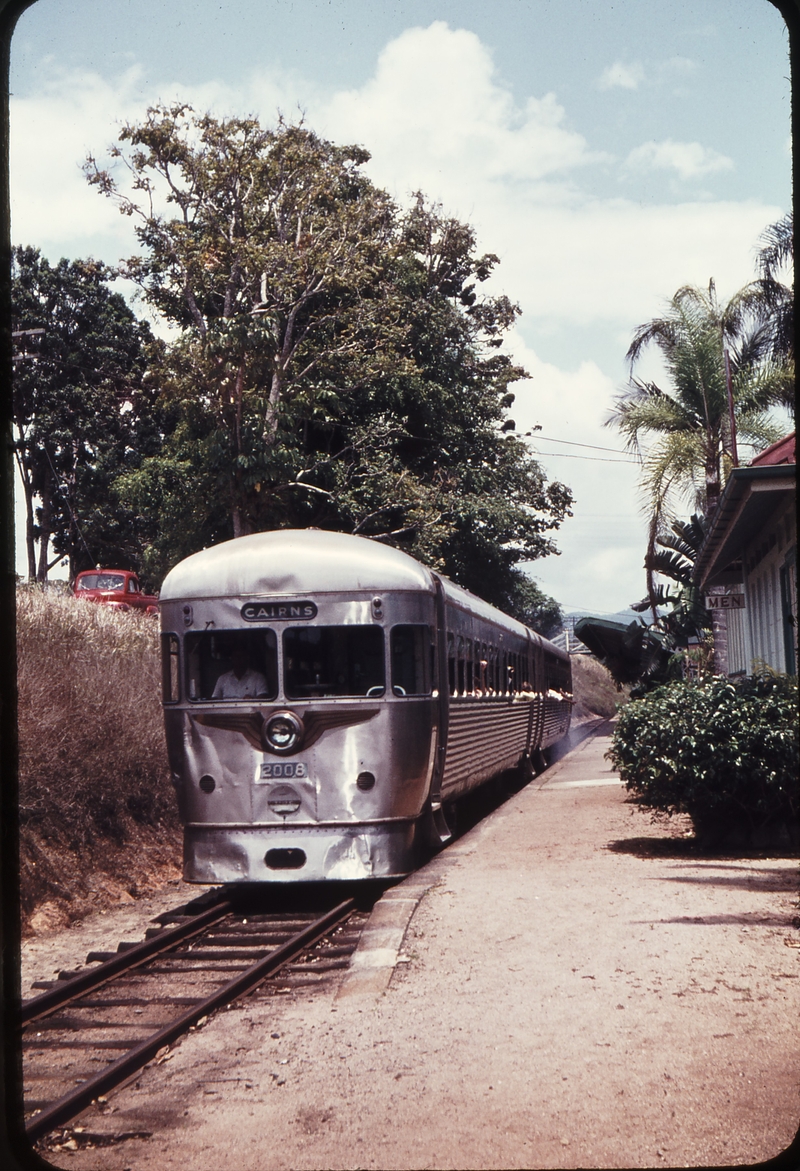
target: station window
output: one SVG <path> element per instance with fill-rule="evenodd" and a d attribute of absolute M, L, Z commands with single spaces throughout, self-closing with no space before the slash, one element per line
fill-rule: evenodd
<path fill-rule="evenodd" d="M 277 695 L 277 642 L 274 630 L 214 630 L 187 634 L 185 640 L 187 680 L 189 700 L 216 701 L 243 699 L 274 699 Z"/>
<path fill-rule="evenodd" d="M 396 625 L 391 632 L 391 656 L 392 690 L 397 695 L 430 695 L 431 683 L 430 628 L 426 625 Z"/>
<path fill-rule="evenodd" d="M 180 696 L 179 687 L 179 640 L 177 635 L 173 633 L 163 633 L 161 637 L 162 667 L 162 695 L 164 704 L 177 702 Z"/>
<path fill-rule="evenodd" d="M 284 673 L 284 689 L 287 697 L 297 699 L 328 696 L 381 696 L 385 689 L 383 629 L 377 625 L 349 626 L 308 626 L 285 629 L 283 635 Z"/>

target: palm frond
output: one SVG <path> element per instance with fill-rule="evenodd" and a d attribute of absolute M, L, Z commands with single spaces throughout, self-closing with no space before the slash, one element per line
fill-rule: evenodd
<path fill-rule="evenodd" d="M 662 549 L 656 551 L 646 559 L 646 568 L 667 577 L 684 585 L 690 584 L 692 578 L 693 562 L 670 550 Z"/>
<path fill-rule="evenodd" d="M 759 252 L 757 263 L 762 279 L 774 280 L 777 272 L 784 264 L 792 260 L 794 255 L 793 240 L 793 213 L 788 213 L 782 219 L 771 225 L 762 233 L 761 240 L 764 242 Z"/>

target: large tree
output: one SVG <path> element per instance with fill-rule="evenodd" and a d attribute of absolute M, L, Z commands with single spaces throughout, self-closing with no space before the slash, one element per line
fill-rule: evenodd
<path fill-rule="evenodd" d="M 553 550 L 549 534 L 569 509 L 571 494 L 560 484 L 548 484 L 520 441 L 509 434 L 510 385 L 525 374 L 499 348 L 519 310 L 507 298 L 479 293 L 498 258 L 476 253 L 474 232 L 419 196 L 403 213 L 359 169 L 370 157 L 361 147 L 338 147 L 297 124 L 265 129 L 253 118 L 218 119 L 180 106 L 152 108 L 141 124 L 125 126 L 112 155 L 125 166 L 121 178 L 89 159 L 87 177 L 134 219 L 142 251 L 122 267 L 178 331 L 161 374 L 164 396 L 177 412 L 176 425 L 160 453 L 117 484 L 128 503 L 157 513 L 159 535 L 149 548 L 150 564 L 163 572 L 179 555 L 223 537 L 285 525 L 317 525 L 407 544 L 420 556 L 493 600 L 515 605 L 524 580 L 516 565 Z"/>
<path fill-rule="evenodd" d="M 110 270 L 92 260 L 62 260 L 53 267 L 34 247 L 16 247 L 12 257 L 12 296 L 15 339 L 14 404 L 15 451 L 26 504 L 26 544 L 29 579 L 44 582 L 52 567 L 66 556 L 72 573 L 100 561 L 135 565 L 144 538 L 140 518 L 114 501 L 110 487 L 122 469 L 133 466 L 160 442 L 153 414 L 154 389 L 143 382 L 147 351 L 154 345 L 148 324 L 138 321 L 122 297 L 109 288 Z"/>

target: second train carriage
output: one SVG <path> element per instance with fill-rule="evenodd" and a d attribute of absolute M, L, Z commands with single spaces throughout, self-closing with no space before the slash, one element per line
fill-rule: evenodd
<path fill-rule="evenodd" d="M 409 873 L 418 860 L 421 840 L 447 840 L 444 804 L 506 769 L 527 765 L 569 730 L 572 675 L 568 656 L 539 635 L 397 550 L 365 538 L 314 530 L 281 530 L 237 538 L 188 557 L 166 576 L 160 597 L 165 724 L 170 763 L 184 829 L 184 876 L 187 881 L 209 883 L 385 878 Z"/>

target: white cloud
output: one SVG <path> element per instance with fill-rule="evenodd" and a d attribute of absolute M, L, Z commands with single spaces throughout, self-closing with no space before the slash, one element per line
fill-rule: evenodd
<path fill-rule="evenodd" d="M 414 175 L 408 177 L 409 188 L 441 188 L 468 193 L 485 182 L 528 183 L 563 177 L 574 168 L 606 157 L 589 151 L 584 137 L 566 127 L 565 113 L 552 93 L 528 100 L 523 108 L 516 105 L 512 94 L 495 80 L 492 56 L 473 32 L 451 29 L 440 20 L 428 27 L 408 29 L 388 44 L 379 57 L 373 78 L 360 89 L 337 94 L 315 113 L 315 122 L 338 139 L 357 137 L 366 142 L 374 157 L 373 171 L 385 176 L 395 170 L 398 157 L 414 161 Z"/>
<path fill-rule="evenodd" d="M 668 139 L 661 142 L 649 141 L 631 151 L 625 160 L 624 167 L 629 170 L 670 170 L 676 172 L 681 180 L 689 180 L 717 172 L 732 170 L 734 166 L 733 160 L 711 148 L 705 147 L 697 142 L 685 143 Z"/>
<path fill-rule="evenodd" d="M 635 90 L 645 78 L 645 72 L 641 63 L 637 62 L 627 64 L 620 62 L 616 62 L 604 70 L 597 83 L 599 89 L 606 90 L 617 88 Z"/>
<path fill-rule="evenodd" d="M 684 76 L 690 75 L 696 71 L 698 67 L 696 62 L 690 58 L 679 56 L 673 56 L 663 63 L 659 68 L 663 73 Z"/>
<path fill-rule="evenodd" d="M 133 68 L 113 83 L 95 75 L 54 73 L 49 84 L 35 97 L 22 100 L 12 97 L 10 109 L 10 164 L 12 188 L 12 236 L 15 243 L 36 244 L 55 255 L 76 255 L 73 242 L 78 238 L 84 245 L 78 252 L 100 256 L 112 239 L 121 237 L 119 215 L 108 202 L 89 191 L 80 167 L 88 151 L 102 152 L 110 138 L 116 136 L 111 117 L 123 122 L 132 106 L 132 96 L 139 80 L 138 70 Z M 129 235 L 129 225 L 125 225 L 124 234 Z"/>

